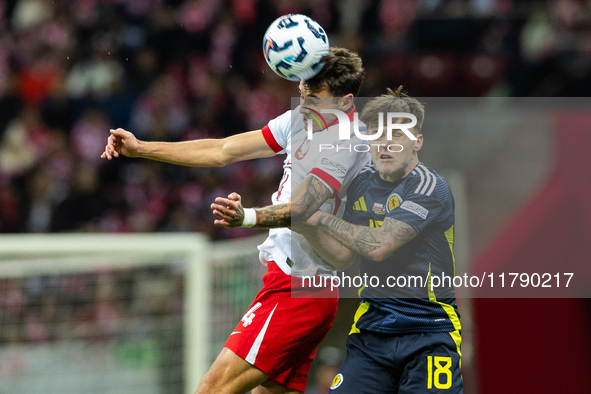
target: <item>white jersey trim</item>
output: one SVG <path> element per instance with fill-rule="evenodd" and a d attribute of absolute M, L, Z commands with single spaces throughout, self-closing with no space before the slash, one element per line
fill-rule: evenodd
<path fill-rule="evenodd" d="M 430 196 L 432 193 L 436 185 L 437 181 L 435 174 L 434 174 L 427 168 L 424 165 L 420 164 L 417 168 L 417 170 L 419 166 L 426 174 L 426 178 L 427 180 L 423 188 L 420 192 L 419 194 L 424 194 L 428 196 Z M 421 188 L 421 183 L 417 189 L 417 190 Z M 417 191 L 414 192 L 417 193 Z"/>

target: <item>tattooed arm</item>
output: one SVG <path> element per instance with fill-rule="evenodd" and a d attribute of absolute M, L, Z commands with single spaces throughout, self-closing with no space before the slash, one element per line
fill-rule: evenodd
<path fill-rule="evenodd" d="M 326 232 L 320 228 L 311 226 L 304 223 L 300 223 L 291 227 L 292 230 L 304 236 L 313 248 L 316 253 L 327 263 L 331 265 L 335 269 L 340 270 L 344 270 L 352 265 L 356 254 L 344 246 L 332 237 Z"/>
<path fill-rule="evenodd" d="M 388 257 L 396 250 L 409 241 L 414 238 L 417 234 L 413 227 L 401 221 L 389 218 L 385 218 L 383 226 L 378 228 L 371 228 L 352 224 L 327 213 L 321 212 L 317 212 L 308 220 L 308 224 L 315 226 L 323 230 L 342 245 L 355 253 L 372 259 L 375 261 L 382 261 Z"/>
<path fill-rule="evenodd" d="M 290 202 L 286 204 L 274 205 L 261 208 L 255 208 L 256 214 L 256 224 L 252 227 L 257 228 L 270 228 L 289 227 L 293 223 L 304 222 L 318 210 L 326 200 L 330 198 L 334 192 L 321 181 L 313 175 L 308 175 L 297 187 L 294 191 Z M 227 199 L 218 197 L 215 201 L 218 204 L 212 204 L 213 213 L 219 218 L 213 223 L 223 227 L 237 227 L 242 225 L 244 218 L 244 209 L 239 200 L 229 198 L 233 195 L 240 197 L 237 193 L 232 193 Z"/>

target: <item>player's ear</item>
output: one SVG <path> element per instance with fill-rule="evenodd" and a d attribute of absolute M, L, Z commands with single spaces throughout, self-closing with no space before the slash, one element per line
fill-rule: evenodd
<path fill-rule="evenodd" d="M 415 137 L 417 137 L 417 141 L 415 141 L 415 145 L 413 150 L 416 152 L 417 152 L 422 148 L 423 142 L 423 135 L 421 134 L 419 134 Z"/>
<path fill-rule="evenodd" d="M 351 93 L 346 95 L 340 100 L 341 104 L 340 109 L 344 111 L 346 111 L 353 107 L 353 103 L 354 97 Z"/>

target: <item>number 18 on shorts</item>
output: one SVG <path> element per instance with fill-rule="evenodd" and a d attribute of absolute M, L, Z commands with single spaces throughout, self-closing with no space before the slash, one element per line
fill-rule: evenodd
<path fill-rule="evenodd" d="M 390 335 L 361 330 L 361 332 L 349 335 L 347 342 L 347 355 L 331 385 L 331 394 L 402 394 L 439 393 L 456 394 L 463 393 L 463 385 L 461 373 L 461 352 L 459 348 L 459 332 L 451 333 L 427 333 L 400 335 Z"/>

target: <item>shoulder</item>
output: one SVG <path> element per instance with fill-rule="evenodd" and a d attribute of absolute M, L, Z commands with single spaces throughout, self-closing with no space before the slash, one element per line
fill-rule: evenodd
<path fill-rule="evenodd" d="M 421 163 L 410 173 L 405 181 L 405 194 L 409 197 L 416 196 L 429 197 L 438 200 L 443 204 L 448 200 L 451 193 L 449 186 L 445 178 L 432 169 Z"/>
<path fill-rule="evenodd" d="M 353 180 L 351 187 L 352 190 L 355 190 L 355 192 L 363 187 L 367 187 L 368 183 L 373 177 L 377 170 L 377 169 L 373 163 L 371 163 L 362 168 L 362 169 Z"/>
<path fill-rule="evenodd" d="M 273 119 L 268 122 L 269 126 L 273 132 L 283 132 L 290 133 L 292 129 L 298 129 L 295 127 L 299 126 L 303 127 L 303 121 L 301 116 L 299 113 L 299 107 L 294 110 L 289 110 Z"/>

